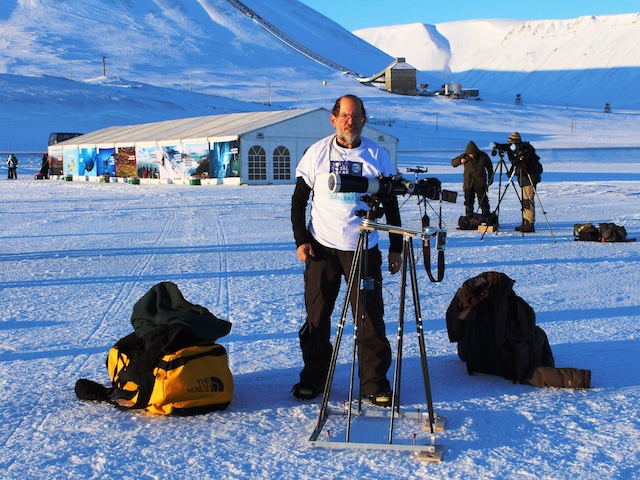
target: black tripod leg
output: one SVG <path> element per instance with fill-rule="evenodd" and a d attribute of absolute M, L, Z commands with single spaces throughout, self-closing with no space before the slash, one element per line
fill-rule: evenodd
<path fill-rule="evenodd" d="M 556 243 L 556 241 L 545 211 L 537 191 L 537 189 L 532 180 L 529 174 L 527 174 L 529 178 L 530 183 L 533 189 L 535 198 L 537 199 L 542 213 L 544 217 L 549 230 L 552 237 L 553 242 Z"/>
<path fill-rule="evenodd" d="M 400 392 L 403 339 L 404 325 L 404 319 L 406 288 L 409 253 L 409 249 L 412 249 L 411 238 L 405 236 L 403 244 L 402 270 L 401 279 L 400 299 L 398 325 L 395 365 L 392 390 L 391 411 L 399 411 L 399 402 Z M 393 428 L 395 415 L 390 415 L 389 436 L 389 444 L 393 443 Z"/>
<path fill-rule="evenodd" d="M 507 190 L 508 190 L 509 186 L 512 182 L 513 175 L 511 176 L 510 176 L 507 184 L 499 197 L 498 201 L 494 210 L 494 213 L 496 213 L 496 216 L 499 210 L 502 200 L 506 194 Z M 483 239 L 485 235 L 487 230 L 484 230 L 480 238 L 481 241 Z"/>
<path fill-rule="evenodd" d="M 329 371 L 325 383 L 324 391 L 316 427 L 311 437 L 311 441 L 315 441 L 318 437 L 327 418 L 327 407 L 338 357 L 341 341 L 348 312 L 349 302 L 349 293 L 354 285 L 360 259 L 365 232 L 361 231 L 358 238 L 357 247 L 355 251 L 347 286 L 347 294 L 341 311 L 341 315 L 330 362 Z"/>
<path fill-rule="evenodd" d="M 355 302 L 352 306 L 354 313 L 354 331 L 349 391 L 347 421 L 346 434 L 346 442 L 350 442 L 350 433 L 356 369 L 356 362 L 358 366 L 358 415 L 361 411 L 362 406 L 361 371 L 361 365 L 359 360 L 364 339 L 364 330 L 366 322 L 366 300 L 367 290 L 370 289 L 367 266 L 368 266 L 368 253 L 369 247 L 368 240 L 369 236 L 367 231 L 364 236 L 364 242 L 360 249 L 361 252 L 358 257 L 357 268 L 359 283 L 356 293 Z M 347 300 L 348 302 L 353 294 L 353 286 L 347 290 Z M 352 270 L 356 262 L 354 257 L 351 268 Z"/>
<path fill-rule="evenodd" d="M 423 376 L 428 413 L 430 428 L 430 432 L 433 440 L 435 440 L 435 415 L 433 409 L 432 395 L 427 361 L 426 346 L 424 336 L 423 326 L 419 296 L 418 282 L 417 277 L 415 259 L 413 252 L 413 248 L 410 249 L 409 273 L 410 271 L 414 307 L 415 311 L 416 323 Z"/>

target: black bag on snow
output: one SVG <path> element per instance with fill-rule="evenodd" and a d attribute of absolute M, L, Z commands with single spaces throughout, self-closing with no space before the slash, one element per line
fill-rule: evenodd
<path fill-rule="evenodd" d="M 615 242 L 631 242 L 635 241 L 635 238 L 628 238 L 626 230 L 624 226 L 617 225 L 614 223 L 599 223 L 597 228 L 591 223 L 586 223 L 582 224 L 574 224 L 573 232 L 574 234 L 574 240 L 579 241 Z"/>
<path fill-rule="evenodd" d="M 460 216 L 458 222 L 458 228 L 461 230 L 477 230 L 480 225 L 495 225 L 499 222 L 496 213 L 491 213 L 487 216 L 480 214 L 475 214 Z"/>
<path fill-rule="evenodd" d="M 600 223 L 598 228 L 599 230 L 599 235 L 602 242 L 622 242 L 627 241 L 627 233 L 625 227 L 617 225 L 614 223 Z"/>
<path fill-rule="evenodd" d="M 579 241 L 600 241 L 599 230 L 591 223 L 585 223 L 583 224 L 574 224 L 573 235 L 574 233 L 574 240 Z"/>
<path fill-rule="evenodd" d="M 500 376 L 520 383 L 541 386 L 588 388 L 590 384 L 590 372 L 585 370 L 555 368 L 553 355 L 545 332 L 536 325 L 535 313 L 530 305 L 513 291 L 514 280 L 500 272 L 487 272 L 463 282 L 447 310 L 446 318 L 449 341 L 458 343 L 458 356 L 467 366 L 468 373 L 480 372 Z"/>

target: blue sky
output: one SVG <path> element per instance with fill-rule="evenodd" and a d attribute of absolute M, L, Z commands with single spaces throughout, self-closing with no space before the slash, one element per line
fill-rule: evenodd
<path fill-rule="evenodd" d="M 338 1 L 334 0 L 299 0 L 351 31 L 362 28 L 413 23 L 417 22 L 431 24 L 460 20 L 498 18 L 521 19 L 569 19 L 587 15 L 606 15 L 640 12 L 640 0 L 537 0 L 533 1 L 499 0 L 445 0 L 436 2 L 432 0 L 403 0 L 396 2 L 388 2 L 365 0 Z M 396 8 L 389 7 L 397 4 Z"/>

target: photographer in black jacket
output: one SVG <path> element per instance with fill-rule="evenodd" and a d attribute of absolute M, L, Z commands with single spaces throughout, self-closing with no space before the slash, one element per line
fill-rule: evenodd
<path fill-rule="evenodd" d="M 451 163 L 453 167 L 464 165 L 463 182 L 465 213 L 468 217 L 474 214 L 474 203 L 476 196 L 483 216 L 488 216 L 490 212 L 488 197 L 488 186 L 492 184 L 493 180 L 493 168 L 492 163 L 488 155 L 479 149 L 473 141 L 469 141 L 464 153 L 454 158 Z"/>
<path fill-rule="evenodd" d="M 534 147 L 528 142 L 523 142 L 518 132 L 512 132 L 508 138 L 508 143 L 513 146 L 507 151 L 508 157 L 513 166 L 519 184 L 522 190 L 522 204 L 523 220 L 521 225 L 515 228 L 515 230 L 527 233 L 535 232 L 534 224 L 535 222 L 535 191 L 537 184 L 541 181 L 542 166 L 539 162 L 540 158 L 536 153 Z"/>

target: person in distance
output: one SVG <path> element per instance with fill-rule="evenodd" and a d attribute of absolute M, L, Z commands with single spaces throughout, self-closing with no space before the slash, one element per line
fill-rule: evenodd
<path fill-rule="evenodd" d="M 488 198 L 488 187 L 493 183 L 493 166 L 489 156 L 485 152 L 481 151 L 473 141 L 469 141 L 464 153 L 452 159 L 452 167 L 464 166 L 463 179 L 464 202 L 465 208 L 465 215 L 470 216 L 474 214 L 474 204 L 476 197 L 483 216 L 488 217 L 490 213 L 490 208 Z"/>
<path fill-rule="evenodd" d="M 507 153 L 509 159 L 522 191 L 522 207 L 523 217 L 522 224 L 514 229 L 526 233 L 530 233 L 535 232 L 535 196 L 537 185 L 541 180 L 542 166 L 540 163 L 540 157 L 536 154 L 535 149 L 529 142 L 523 142 L 521 136 L 518 132 L 512 132 L 508 138 L 508 142 L 511 146 Z"/>

